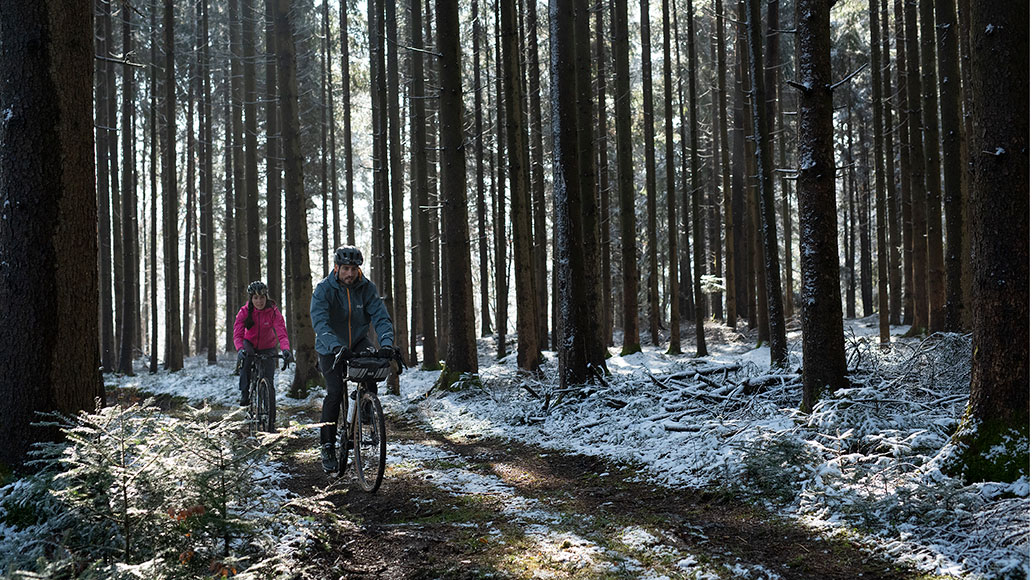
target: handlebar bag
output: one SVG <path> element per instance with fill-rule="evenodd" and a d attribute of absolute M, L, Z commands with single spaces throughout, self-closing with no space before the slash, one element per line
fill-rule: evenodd
<path fill-rule="evenodd" d="M 389 359 L 370 357 L 362 357 L 353 359 L 348 362 L 348 379 L 354 381 L 373 380 L 380 381 L 386 379 L 389 373 L 391 368 Z"/>

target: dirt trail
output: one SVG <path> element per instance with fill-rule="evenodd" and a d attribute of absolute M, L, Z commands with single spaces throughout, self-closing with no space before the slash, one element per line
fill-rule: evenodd
<path fill-rule="evenodd" d="M 335 479 L 323 474 L 310 438 L 290 442 L 285 459 L 293 476 L 287 486 L 300 497 L 329 492 L 338 517 L 322 515 L 327 530 L 306 559 L 325 572 L 319 578 L 450 579 L 495 578 L 684 578 L 827 579 L 850 578 L 900 579 L 925 577 L 864 552 L 845 540 L 817 540 L 806 529 L 723 494 L 692 489 L 674 490 L 639 482 L 632 467 L 582 455 L 568 455 L 502 440 L 454 440 L 394 416 L 389 422 L 388 468 L 383 486 L 373 496 L 360 491 L 351 472 Z"/>

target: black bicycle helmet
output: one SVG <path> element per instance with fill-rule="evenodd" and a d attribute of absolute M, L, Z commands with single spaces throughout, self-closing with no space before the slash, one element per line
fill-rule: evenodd
<path fill-rule="evenodd" d="M 264 295 L 268 295 L 268 287 L 264 282 L 260 281 L 253 281 L 248 285 L 247 289 L 248 297 L 253 296 L 257 294 Z"/>
<path fill-rule="evenodd" d="M 363 257 L 361 252 L 356 246 L 343 246 L 336 249 L 334 256 L 334 265 L 348 265 L 361 266 L 363 262 Z"/>

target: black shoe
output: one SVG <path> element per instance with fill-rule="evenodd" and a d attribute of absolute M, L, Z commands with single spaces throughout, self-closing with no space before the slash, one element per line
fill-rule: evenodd
<path fill-rule="evenodd" d="M 239 402 L 240 406 L 244 406 L 245 407 L 250 405 L 250 400 L 248 394 L 245 393 L 241 395 Z"/>
<path fill-rule="evenodd" d="M 327 473 L 337 472 L 339 469 L 339 464 L 333 443 L 327 443 L 322 445 L 321 450 L 321 460 L 323 469 Z"/>

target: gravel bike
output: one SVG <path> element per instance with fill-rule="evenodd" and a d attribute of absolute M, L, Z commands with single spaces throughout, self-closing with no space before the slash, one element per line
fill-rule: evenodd
<path fill-rule="evenodd" d="M 272 377 L 266 377 L 264 361 L 270 359 L 284 359 L 281 371 L 287 369 L 288 361 L 280 354 L 265 354 L 256 352 L 248 357 L 250 366 L 248 394 L 249 404 L 247 416 L 249 435 L 255 435 L 257 431 L 270 432 L 275 431 L 276 409 L 276 395 Z"/>
<path fill-rule="evenodd" d="M 399 362 L 399 373 L 405 366 L 399 352 L 395 349 L 392 355 L 385 357 L 372 350 L 347 354 L 343 350 L 335 356 L 334 367 L 347 363 L 346 381 L 356 382 L 356 388 L 342 403 L 337 426 L 340 473 L 344 473 L 350 448 L 354 449 L 353 465 L 359 484 L 364 491 L 374 493 L 381 486 L 386 464 L 386 431 L 384 414 L 377 393 L 377 385 L 389 376 L 393 359 Z"/>

